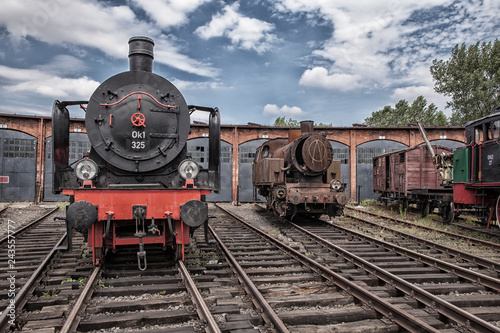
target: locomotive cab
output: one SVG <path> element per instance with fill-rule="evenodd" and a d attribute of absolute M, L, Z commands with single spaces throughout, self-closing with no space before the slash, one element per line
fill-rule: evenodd
<path fill-rule="evenodd" d="M 139 245 L 138 264 L 142 270 L 147 266 L 145 244 L 160 244 L 163 248 L 174 247 L 176 259 L 183 259 L 185 245 L 189 243 L 189 232 L 207 221 L 209 211 L 203 198 L 213 191 L 218 192 L 220 187 L 220 122 L 218 108 L 189 106 L 180 92 L 171 82 L 152 72 L 154 41 L 146 37 L 132 37 L 129 41 L 130 70 L 111 77 L 99 86 L 88 101 L 55 101 L 53 109 L 53 192 L 70 196 L 71 203 L 67 210 L 66 222 L 69 232 L 73 227 L 87 236 L 89 245 L 93 250 L 93 260 L 96 265 L 101 263 L 106 249 L 118 250 L 120 246 Z M 209 168 L 204 169 L 188 156 L 186 144 L 190 129 L 190 113 L 196 110 L 210 112 L 209 137 Z M 88 104 L 85 120 L 86 128 L 91 145 L 90 154 L 73 165 L 68 164 L 69 146 L 69 114 L 68 105 Z"/>
<path fill-rule="evenodd" d="M 491 220 L 495 218 L 500 220 L 500 175 L 497 170 L 500 164 L 500 108 L 496 108 L 497 113 L 469 122 L 465 126 L 465 146 L 457 149 L 454 153 L 454 166 L 453 187 L 454 201 L 458 208 L 468 205 L 472 207 L 476 212 L 477 217 L 484 221 L 487 221 L 489 227 Z"/>

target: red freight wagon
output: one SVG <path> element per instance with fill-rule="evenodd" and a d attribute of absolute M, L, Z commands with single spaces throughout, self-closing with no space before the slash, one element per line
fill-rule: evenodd
<path fill-rule="evenodd" d="M 435 208 L 440 208 L 442 214 L 445 218 L 449 218 L 449 203 L 453 201 L 451 187 L 442 187 L 442 178 L 434 165 L 432 157 L 424 143 L 421 145 L 408 148 L 377 156 L 373 158 L 373 189 L 380 194 L 380 198 L 385 204 L 389 201 L 399 201 L 405 210 L 409 203 L 416 203 L 421 212 L 424 217 Z M 452 153 L 452 149 L 440 146 L 433 146 L 434 150 L 436 154 L 448 154 Z"/>

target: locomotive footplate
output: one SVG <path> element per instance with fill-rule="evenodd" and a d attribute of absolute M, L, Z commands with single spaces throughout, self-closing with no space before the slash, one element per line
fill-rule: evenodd
<path fill-rule="evenodd" d="M 170 248 L 174 249 L 176 258 L 183 259 L 183 253 L 185 245 L 189 244 L 189 236 L 190 228 L 195 228 L 202 224 L 208 217 L 206 204 L 201 202 L 201 196 L 209 194 L 209 191 L 196 188 L 187 188 L 172 190 L 150 190 L 146 192 L 138 190 L 92 189 L 65 190 L 66 194 L 73 195 L 75 199 L 75 204 L 81 201 L 92 202 L 92 207 L 97 207 L 94 221 L 88 229 L 88 246 L 93 249 L 93 260 L 95 265 L 101 264 L 106 248 L 116 252 L 120 246 L 138 245 L 137 259 L 140 269 L 145 269 L 147 264 L 145 247 L 149 244 L 159 244 L 165 249 Z"/>

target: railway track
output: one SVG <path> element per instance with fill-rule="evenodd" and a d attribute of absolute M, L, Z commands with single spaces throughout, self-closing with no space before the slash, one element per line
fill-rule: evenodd
<path fill-rule="evenodd" d="M 498 288 L 499 279 L 490 277 L 498 275 L 494 271 L 478 270 L 477 266 L 465 261 L 454 265 L 444 261 L 436 260 L 431 257 L 433 251 L 421 245 L 409 245 L 413 250 L 407 250 L 344 228 L 338 225 L 330 226 L 318 221 L 305 221 L 299 226 L 287 223 L 277 225 L 281 235 L 297 242 L 301 242 L 304 247 L 303 252 L 314 258 L 353 280 L 365 285 L 371 290 L 382 295 L 391 294 L 391 288 L 394 289 L 390 302 L 394 302 L 403 306 L 406 299 L 411 299 L 416 303 L 408 302 L 405 307 L 411 306 L 410 312 L 414 314 L 419 313 L 424 309 L 430 313 L 434 312 L 441 323 L 435 322 L 434 326 L 440 329 L 450 329 L 495 332 L 500 330 L 494 325 L 498 319 L 497 313 L 499 301 Z M 313 240 L 314 235 L 321 235 L 320 239 Z M 418 252 L 431 254 L 426 256 Z M 381 230 L 371 231 L 376 234 Z M 466 276 L 473 271 L 473 276 Z M 344 266 L 338 264 L 344 261 Z"/>
<path fill-rule="evenodd" d="M 160 248 L 150 247 L 146 249 L 148 256 L 148 268 L 144 271 L 137 270 L 137 248 L 132 248 L 130 252 L 108 253 L 104 266 L 93 270 L 91 276 L 82 287 L 78 298 L 63 320 L 59 317 L 59 322 L 48 322 L 38 328 L 46 328 L 53 325 L 58 332 L 119 332 L 123 330 L 146 332 L 228 332 L 232 331 L 259 332 L 253 328 L 262 324 L 262 320 L 252 308 L 251 300 L 245 300 L 241 297 L 244 293 L 232 275 L 215 245 L 205 243 L 202 230 L 196 230 L 191 244 L 186 250 L 185 262 L 175 263 L 171 253 Z"/>
<path fill-rule="evenodd" d="M 66 228 L 59 222 L 54 222 L 53 217 L 59 214 L 58 208 L 40 210 L 32 216 L 37 216 L 28 222 L 22 220 L 23 216 L 11 217 L 7 218 L 7 232 L 5 236 L 0 239 L 0 260 L 4 263 L 0 269 L 0 276 L 2 277 L 0 297 L 0 309 L 2 313 L 0 320 L 0 326 L 3 331 L 10 326 L 15 327 L 20 325 L 21 310 L 30 298 L 37 283 L 41 279 L 45 269 L 57 253 L 57 247 L 61 245 L 65 237 Z"/>
<path fill-rule="evenodd" d="M 325 254 L 321 254 L 323 247 L 328 247 L 327 256 L 333 254 L 341 256 L 354 265 L 350 271 L 354 279 L 360 279 L 369 285 L 379 286 L 385 283 L 391 285 L 406 297 L 410 297 L 446 318 L 444 324 L 457 323 L 465 329 L 470 329 L 474 331 L 498 331 L 499 329 L 479 318 L 489 318 L 493 323 L 500 318 L 491 319 L 497 311 L 500 300 L 498 293 L 500 285 L 495 273 L 489 271 L 476 272 L 478 266 L 471 263 L 462 263 L 452 264 L 432 257 L 428 247 L 420 244 L 408 245 L 413 250 L 409 250 L 339 226 L 323 226 L 313 222 L 299 227 L 293 224 L 289 236 L 302 238 L 309 237 L 319 244 L 320 248 L 315 250 L 319 257 L 325 258 Z M 426 252 L 430 255 L 424 255 L 419 252 Z M 493 279 L 490 275 L 495 275 Z"/>
<path fill-rule="evenodd" d="M 186 249 L 185 262 L 175 264 L 171 252 L 156 247 L 148 247 L 148 270 L 137 270 L 137 248 L 108 254 L 103 268 L 94 268 L 81 238 L 75 237 L 75 252 L 57 252 L 44 276 L 37 279 L 22 311 L 17 312 L 16 329 L 50 332 L 200 332 L 270 332 L 367 331 L 394 332 L 402 330 L 424 332 L 500 332 L 495 322 L 500 321 L 500 284 L 496 272 L 465 261 L 456 264 L 432 258 L 438 251 L 419 244 L 408 245 L 411 251 L 338 226 L 317 221 L 305 221 L 300 226 L 275 220 L 268 222 L 269 216 L 253 213 L 252 223 L 236 222 L 235 216 L 211 207 L 216 219 L 210 222 L 210 237 L 215 239 L 218 245 L 206 243 L 202 228 L 195 231 L 191 244 Z"/>
<path fill-rule="evenodd" d="M 201 283 L 211 283 L 205 279 L 194 276 L 188 270 L 183 262 L 179 262 L 174 266 L 173 257 L 167 257 L 164 250 L 152 248 L 148 250 L 148 267 L 147 271 L 141 271 L 136 268 L 136 254 L 132 251 L 124 257 L 122 252 L 119 256 L 108 255 L 106 264 L 102 269 L 96 268 L 84 288 L 86 292 L 81 295 L 72 312 L 68 317 L 60 332 L 71 332 L 76 330 L 80 332 L 105 331 L 114 332 L 121 329 L 144 329 L 152 331 L 173 332 L 194 332 L 198 329 L 204 329 L 208 332 L 221 332 L 216 321 L 198 288 L 205 289 Z"/>
<path fill-rule="evenodd" d="M 449 244 L 464 248 L 464 251 L 468 250 L 471 255 L 480 254 L 482 259 L 487 256 L 496 260 L 500 259 L 500 243 L 498 243 L 449 231 L 441 228 L 431 227 L 416 223 L 406 220 L 350 207 L 346 207 L 345 212 L 345 216 L 349 217 L 356 221 L 377 226 L 382 229 L 390 230 L 396 233 L 411 237 L 406 231 L 411 231 L 418 235 L 420 230 L 424 231 L 419 233 L 425 235 L 425 240 L 436 240 L 445 244 Z M 371 218 L 365 218 L 362 216 L 368 216 Z M 433 243 L 429 241 L 428 244 L 433 245 Z M 450 249 L 445 248 L 447 252 Z M 489 265 L 497 263 L 489 263 Z"/>
<path fill-rule="evenodd" d="M 400 309 L 398 305 L 392 304 L 360 285 L 360 281 L 353 281 L 338 273 L 338 269 L 326 266 L 311 258 L 311 254 L 301 253 L 301 241 L 294 241 L 290 246 L 276 238 L 284 236 L 279 229 L 262 226 L 256 228 L 232 214 L 233 219 L 220 219 L 213 229 L 230 250 L 274 311 L 290 332 L 339 331 L 347 332 L 368 330 L 375 331 L 396 331 L 402 328 L 410 331 L 427 332 L 439 331 L 423 321 L 422 317 L 435 324 L 433 317 L 420 314 L 421 318 Z M 262 228 L 268 228 L 267 232 L 261 231 Z M 235 223 L 234 218 L 238 219 L 239 223 Z"/>

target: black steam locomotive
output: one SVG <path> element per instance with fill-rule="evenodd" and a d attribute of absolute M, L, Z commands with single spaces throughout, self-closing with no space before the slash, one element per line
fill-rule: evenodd
<path fill-rule="evenodd" d="M 325 213 L 332 217 L 341 215 L 349 197 L 344 193 L 345 185 L 340 182 L 340 161 L 333 159 L 332 147 L 324 134 L 313 133 L 313 121 L 302 121 L 301 126 L 301 131 L 291 130 L 288 139 L 275 139 L 265 142 L 257 149 L 253 165 L 253 184 L 258 190 L 260 195 L 267 197 L 267 208 L 280 216 L 292 219 L 297 215 L 309 215 L 318 217 Z"/>
<path fill-rule="evenodd" d="M 171 82 L 152 72 L 154 41 L 146 37 L 134 37 L 129 40 L 129 56 L 130 70 L 113 76 L 100 85 L 88 101 L 55 101 L 52 114 L 53 154 L 53 192 L 69 195 L 71 203 L 67 209 L 66 223 L 69 232 L 73 227 L 87 236 L 89 245 L 93 250 L 93 261 L 96 266 L 102 262 L 106 249 L 116 250 L 123 245 L 139 245 L 139 250 L 137 254 L 139 268 L 144 270 L 147 266 L 145 244 L 160 244 L 164 248 L 173 247 L 177 259 L 183 259 L 185 245 L 189 243 L 190 231 L 207 221 L 208 208 L 203 198 L 213 191 L 218 192 L 220 187 L 220 121 L 218 108 L 188 106 L 181 93 Z M 190 129 L 190 113 L 196 110 L 210 112 L 209 135 L 209 169 L 203 169 L 188 156 L 186 144 Z M 91 147 L 88 155 L 71 166 L 68 162 L 69 146 L 69 113 L 67 105 L 87 104 L 85 123 Z"/>

